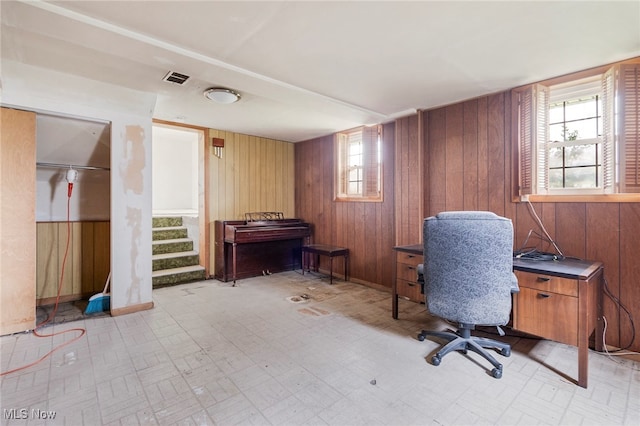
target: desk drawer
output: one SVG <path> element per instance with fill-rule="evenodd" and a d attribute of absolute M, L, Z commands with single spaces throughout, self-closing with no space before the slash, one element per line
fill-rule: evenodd
<path fill-rule="evenodd" d="M 421 291 L 421 287 L 417 280 L 417 266 L 423 263 L 423 256 L 420 254 L 416 254 L 408 252 L 398 251 L 396 254 L 396 290 L 398 296 L 419 303 L 424 301 L 424 296 Z"/>
<path fill-rule="evenodd" d="M 544 292 L 550 292 L 569 296 L 578 297 L 578 280 L 563 278 L 540 274 L 519 271 L 515 271 L 518 281 L 520 287 L 529 288 Z"/>
<path fill-rule="evenodd" d="M 411 265 L 416 266 L 421 263 L 423 263 L 423 256 L 406 252 L 397 252 L 397 255 L 396 262 Z"/>
<path fill-rule="evenodd" d="M 417 282 L 417 265 L 414 265 L 402 263 L 397 263 L 396 268 L 396 278 L 412 282 Z"/>
<path fill-rule="evenodd" d="M 518 330 L 541 337 L 567 344 L 577 346 L 578 326 L 578 298 L 557 293 L 521 286 L 519 293 L 514 294 L 513 327 Z"/>
<path fill-rule="evenodd" d="M 420 284 L 414 281 L 409 281 L 401 279 L 396 279 L 397 292 L 398 296 L 405 298 L 414 302 L 424 302 L 424 296 L 421 292 L 421 288 Z"/>

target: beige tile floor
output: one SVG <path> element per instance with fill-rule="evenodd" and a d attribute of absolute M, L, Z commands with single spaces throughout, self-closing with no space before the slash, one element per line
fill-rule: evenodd
<path fill-rule="evenodd" d="M 338 280 L 331 287 L 325 276 L 292 272 L 242 280 L 235 286 L 213 280 L 154 290 L 155 309 L 123 316 L 93 318 L 42 328 L 42 333 L 83 326 L 87 334 L 30 369 L 1 377 L 2 424 L 95 425 L 163 424 L 276 425 L 460 425 L 479 424 L 640 425 L 640 362 L 591 352 L 589 356 L 589 389 L 574 385 L 577 374 L 577 349 L 553 342 L 510 336 L 512 355 L 508 358 L 498 356 L 504 364 L 504 376 L 496 380 L 488 374 L 489 364 L 475 354 L 451 353 L 436 368 L 427 361 L 440 344 L 430 340 L 419 342 L 415 335 L 423 328 L 446 328 L 446 324 L 428 316 L 423 305 L 400 301 L 400 320 L 392 320 L 390 294 Z M 50 338 L 38 338 L 29 333 L 0 337 L 2 372 L 36 360 L 61 342 L 71 340 L 73 332 Z M 55 419 L 38 419 L 37 412 L 55 412 Z M 310 297 L 297 302 L 291 299 L 305 294 Z"/>

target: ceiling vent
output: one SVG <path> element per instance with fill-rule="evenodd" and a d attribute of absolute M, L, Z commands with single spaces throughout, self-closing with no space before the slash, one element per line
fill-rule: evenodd
<path fill-rule="evenodd" d="M 180 85 L 184 85 L 190 77 L 186 75 L 176 72 L 171 71 L 163 78 L 163 82 L 164 81 Z"/>

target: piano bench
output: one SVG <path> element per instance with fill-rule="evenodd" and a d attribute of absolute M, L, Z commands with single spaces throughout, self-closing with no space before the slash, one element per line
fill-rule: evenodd
<path fill-rule="evenodd" d="M 348 281 L 347 268 L 348 263 L 349 249 L 347 248 L 318 244 L 302 245 L 302 273 L 304 276 L 305 268 L 309 271 L 308 254 L 315 254 L 316 258 L 314 263 L 315 271 L 318 271 L 319 256 L 328 256 L 330 261 L 330 284 L 332 284 L 333 258 L 337 256 L 343 256 L 344 260 L 344 277 L 345 281 Z"/>

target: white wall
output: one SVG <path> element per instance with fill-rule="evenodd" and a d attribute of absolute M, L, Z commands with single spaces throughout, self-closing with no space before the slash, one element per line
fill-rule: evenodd
<path fill-rule="evenodd" d="M 36 159 L 37 163 L 36 178 L 36 222 L 65 221 L 67 217 L 67 204 L 69 204 L 69 217 L 71 221 L 109 220 L 110 216 L 110 131 L 110 122 L 99 122 L 42 114 L 38 114 L 36 120 Z M 67 200 L 68 184 L 66 177 L 68 168 L 56 168 L 55 164 L 77 166 L 77 179 L 74 183 L 71 199 Z M 99 168 L 97 169 L 82 169 L 84 165 Z"/>
<path fill-rule="evenodd" d="M 140 92 L 10 61 L 3 61 L 1 92 L 3 105 L 56 115 L 66 115 L 111 123 L 111 180 L 110 184 L 111 212 L 111 270 L 112 276 L 111 307 L 112 313 L 123 313 L 153 306 L 152 298 L 151 253 L 152 240 L 151 175 L 151 150 L 152 116 L 156 98 L 154 94 Z"/>
<path fill-rule="evenodd" d="M 177 213 L 191 215 L 197 215 L 198 211 L 198 147 L 199 135 L 197 130 L 154 124 L 152 136 L 153 143 L 152 166 L 152 181 L 153 189 L 152 204 L 154 214 L 170 214 Z"/>
<path fill-rule="evenodd" d="M 108 171 L 93 171 L 79 170 L 77 180 L 73 186 L 72 195 L 69 201 L 69 217 L 71 221 L 92 221 L 109 220 L 110 214 L 110 175 Z M 66 170 L 39 167 L 36 172 L 36 221 L 40 222 L 67 221 L 67 201 L 68 184 L 65 176 Z"/>

